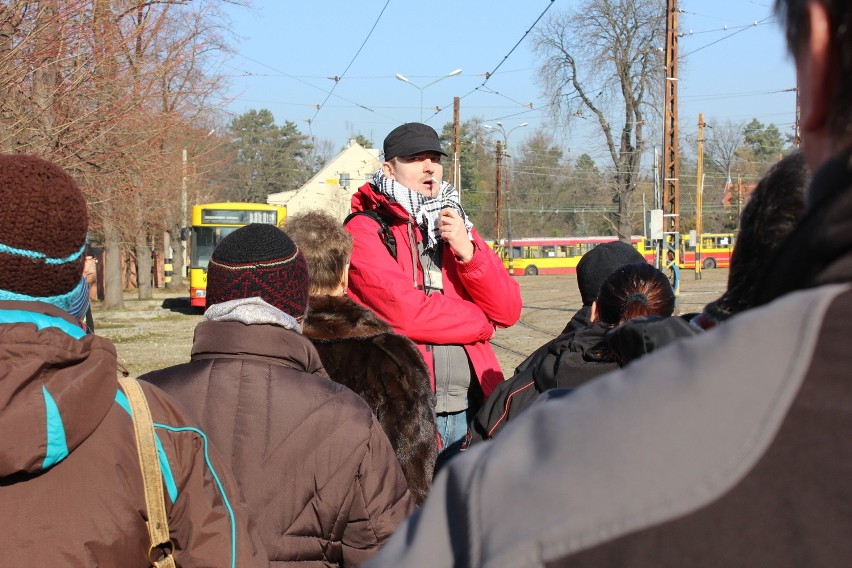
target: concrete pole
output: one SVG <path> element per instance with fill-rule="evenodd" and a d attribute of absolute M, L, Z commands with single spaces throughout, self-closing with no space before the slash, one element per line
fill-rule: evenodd
<path fill-rule="evenodd" d="M 188 218 L 188 210 L 187 179 L 188 173 L 187 169 L 188 165 L 188 152 L 185 146 L 182 151 L 182 172 L 181 193 L 182 215 L 182 229 L 186 229 L 189 225 Z M 188 264 L 187 247 L 185 242 L 183 249 L 183 271 L 188 272 Z M 177 277 L 182 278 L 185 274 L 181 274 Z"/>
<path fill-rule="evenodd" d="M 502 197 L 502 150 L 501 141 L 496 141 L 496 165 L 495 188 L 494 221 L 494 236 L 495 242 L 499 242 L 502 230 L 501 223 Z"/>
<path fill-rule="evenodd" d="M 460 162 L 460 101 L 459 97 L 454 97 L 453 108 L 453 140 L 452 147 L 453 157 L 452 184 L 458 191 L 461 198 Z"/>
<path fill-rule="evenodd" d="M 703 171 L 704 153 L 704 129 L 705 125 L 702 112 L 698 119 L 697 165 L 696 170 L 696 217 L 695 228 L 696 232 L 695 255 L 695 279 L 701 279 L 702 275 L 701 272 L 702 266 L 701 251 L 703 227 L 703 189 L 704 175 Z"/>

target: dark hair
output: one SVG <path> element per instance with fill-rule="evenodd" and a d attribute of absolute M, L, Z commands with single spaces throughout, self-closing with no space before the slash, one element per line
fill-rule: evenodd
<path fill-rule="evenodd" d="M 667 278 L 661 271 L 646 263 L 625 265 L 613 272 L 603 283 L 597 299 L 597 311 L 600 321 L 609 325 L 618 325 L 637 317 L 647 315 L 671 316 L 675 306 L 675 298 L 673 290 Z"/>
<path fill-rule="evenodd" d="M 805 192 L 809 175 L 804 156 L 798 151 L 781 159 L 761 178 L 742 211 L 740 223 L 741 228 L 731 258 L 727 289 L 719 299 L 705 307 L 705 312 L 714 322 L 722 321 L 740 312 L 755 306 L 762 275 L 772 263 L 773 254 L 793 230 L 805 213 Z"/>
<path fill-rule="evenodd" d="M 351 256 L 352 246 L 352 238 L 344 228 L 341 221 L 325 212 L 314 210 L 294 215 L 288 219 L 285 226 L 287 233 L 299 247 L 306 260 L 311 280 L 310 293 L 316 295 L 330 292 L 338 286 Z"/>
<path fill-rule="evenodd" d="M 826 122 L 831 133 L 845 146 L 852 146 L 852 11 L 848 0 L 818 0 L 824 5 L 828 15 L 832 40 L 832 50 L 836 60 L 835 77 L 837 81 Z M 808 0 L 776 0 L 775 12 L 784 25 L 788 48 L 793 56 L 809 37 L 809 18 L 807 8 Z"/>
<path fill-rule="evenodd" d="M 583 305 L 590 305 L 597 298 L 603 281 L 619 267 L 629 264 L 645 262 L 644 257 L 630 244 L 620 241 L 613 241 L 600 244 L 583 254 L 576 267 L 577 282 Z"/>

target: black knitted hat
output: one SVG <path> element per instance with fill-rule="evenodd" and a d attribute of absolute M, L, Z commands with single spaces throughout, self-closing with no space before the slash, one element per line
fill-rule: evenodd
<path fill-rule="evenodd" d="M 595 301 L 600 291 L 601 286 L 605 279 L 616 270 L 624 265 L 642 263 L 646 262 L 645 258 L 631 245 L 620 241 L 614 241 L 598 245 L 583 255 L 577 266 L 577 281 L 583 304 L 590 305 Z"/>
<path fill-rule="evenodd" d="M 0 291 L 33 297 L 37 299 L 52 298 L 68 294 L 80 285 L 85 258 L 84 253 L 87 238 L 88 220 L 86 201 L 74 180 L 60 167 L 39 157 L 19 154 L 0 155 L 0 203 L 3 207 L 0 222 Z"/>
<path fill-rule="evenodd" d="M 258 297 L 295 318 L 302 317 L 306 311 L 309 289 L 309 279 L 307 265 L 302 253 L 286 233 L 273 225 L 253 223 L 238 229 L 224 238 L 215 249 L 208 266 L 207 279 L 207 306 L 233 300 Z"/>

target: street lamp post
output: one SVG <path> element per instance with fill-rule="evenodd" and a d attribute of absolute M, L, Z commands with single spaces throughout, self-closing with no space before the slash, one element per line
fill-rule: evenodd
<path fill-rule="evenodd" d="M 504 140 L 503 154 L 506 159 L 506 165 L 505 194 L 506 219 L 507 237 L 507 244 L 509 265 L 508 269 L 510 275 L 514 275 L 514 253 L 512 245 L 510 195 L 511 164 L 512 158 L 509 148 L 509 136 L 514 130 L 528 126 L 528 123 L 523 123 L 506 131 L 501 122 L 496 120 L 497 129 L 502 135 Z M 487 129 L 496 129 L 492 125 L 484 124 L 483 127 Z"/>
<path fill-rule="evenodd" d="M 413 83 L 405 76 L 399 73 L 395 75 L 396 79 L 408 84 L 420 91 L 420 122 L 423 122 L 423 91 L 428 87 L 444 79 L 460 74 L 463 70 L 459 68 L 454 70 L 447 74 L 421 87 Z"/>

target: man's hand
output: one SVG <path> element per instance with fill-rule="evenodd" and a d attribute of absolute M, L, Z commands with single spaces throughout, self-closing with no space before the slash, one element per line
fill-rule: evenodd
<path fill-rule="evenodd" d="M 451 248 L 457 258 L 463 263 L 471 260 L 474 253 L 474 247 L 468 235 L 464 221 L 456 210 L 452 208 L 445 208 L 441 210 L 439 221 L 439 226 L 441 237 Z"/>

